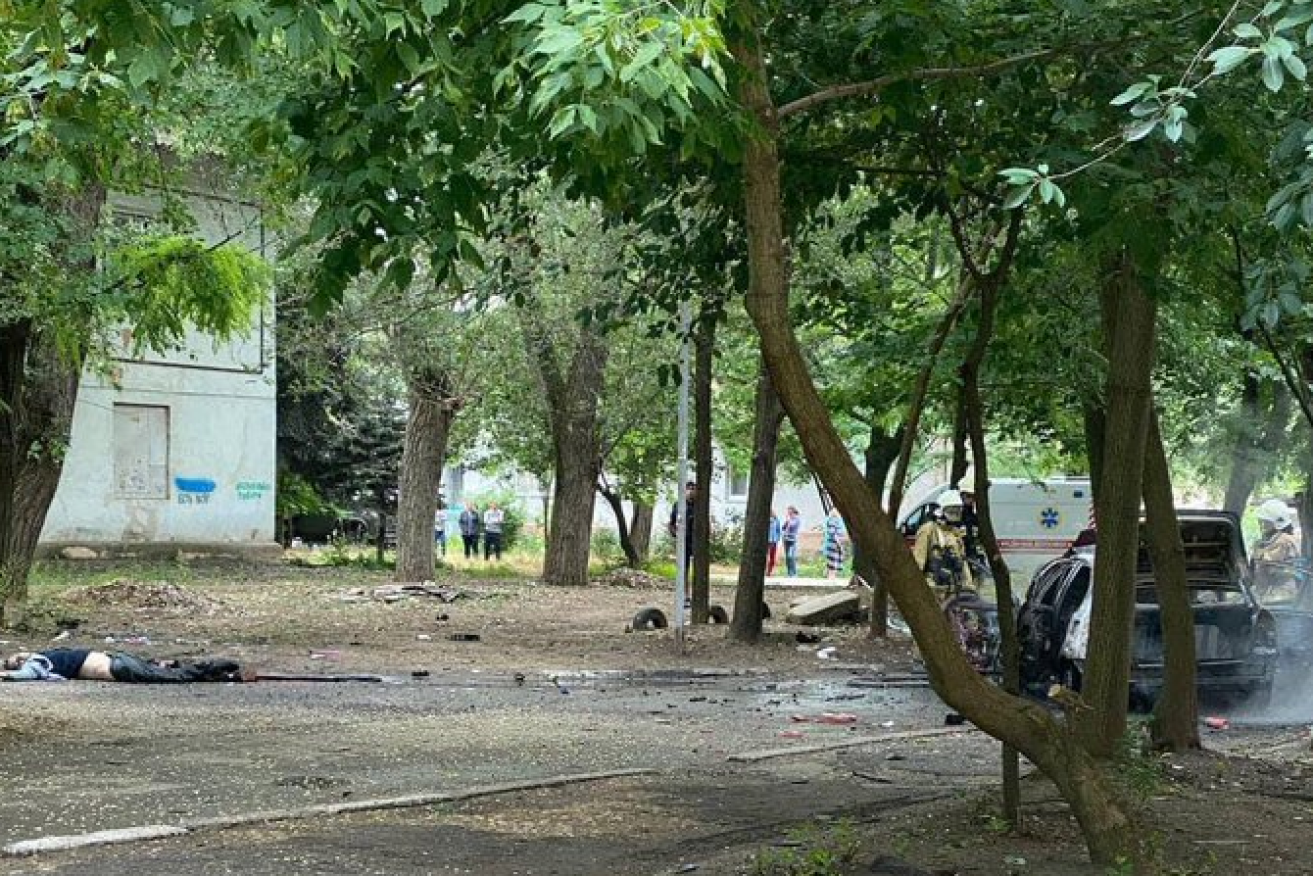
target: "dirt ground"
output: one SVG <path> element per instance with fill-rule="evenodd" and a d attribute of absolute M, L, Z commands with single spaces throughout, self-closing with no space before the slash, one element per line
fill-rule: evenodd
<path fill-rule="evenodd" d="M 669 631 L 628 632 L 628 622 L 644 606 L 670 607 L 668 582 L 601 585 L 562 591 L 519 578 L 491 579 L 454 571 L 438 582 L 448 597 L 419 594 L 385 602 L 387 576 L 367 569 L 208 563 L 191 564 L 53 564 L 43 567 L 33 592 L 33 630 L 0 635 L 0 651 L 57 644 L 122 649 L 157 657 L 232 656 L 263 671 L 459 675 L 463 678 L 573 677 L 618 672 L 651 676 L 704 671 L 823 684 L 860 671 L 865 678 L 903 680 L 917 670 L 906 640 L 871 642 L 857 626 L 803 630 L 780 622 L 790 602 L 818 591 L 771 589 L 767 641 L 754 647 L 731 643 L 716 626 L 694 630 L 680 654 Z M 732 842 L 709 839 L 692 863 L 669 859 L 669 846 L 659 843 L 664 828 L 673 840 L 689 828 L 641 808 L 663 790 L 654 778 L 605 783 L 585 798 L 541 791 L 455 804 L 438 811 L 343 816 L 335 825 L 291 824 L 258 835 L 290 855 L 337 848 L 336 869 L 293 868 L 285 872 L 348 872 L 354 825 L 393 838 L 389 853 L 404 856 L 407 842 L 426 850 L 437 829 L 515 837 L 515 843 L 563 842 L 553 824 L 591 825 L 568 854 L 591 854 L 615 873 L 685 872 L 798 876 L 833 874 L 1108 874 L 1088 864 L 1073 820 L 1051 786 L 1037 775 L 1026 779 L 1026 821 L 1020 833 L 1009 833 L 995 815 L 991 778 L 997 749 L 977 734 L 972 742 L 947 747 L 926 762 L 852 749 L 817 757 L 835 806 L 820 820 L 786 806 L 800 781 L 821 787 L 818 775 L 781 771 L 749 780 L 718 771 L 708 793 L 757 800 Z M 1143 757 L 1128 763 L 1125 774 L 1164 865 L 1171 874 L 1313 874 L 1305 849 L 1313 822 L 1313 763 L 1306 726 L 1244 727 L 1206 734 L 1207 752 L 1177 757 Z M 49 722 L 74 722 L 66 712 L 0 708 L 0 747 L 11 759 L 50 734 L 75 731 Z M 632 850 L 614 860 L 606 839 L 633 826 L 615 813 L 636 808 L 653 844 L 651 855 Z M 114 872 L 115 853 L 83 851 L 63 861 L 11 872 Z M 253 841 L 255 827 L 207 839 L 210 852 Z M 398 869 L 394 872 L 495 872 L 471 860 L 469 868 Z M 849 860 L 805 870 L 803 860 L 820 860 L 824 849 Z M 732 588 L 715 587 L 712 601 L 732 608 Z M 124 859 L 121 872 L 143 872 L 138 861 Z M 563 868 L 506 872 L 604 872 Z M 151 853 L 168 859 L 170 840 Z M 819 641 L 799 642 L 798 633 L 816 633 Z M 713 697 L 705 717 L 715 722 Z M 860 789 L 888 791 L 874 798 Z"/>

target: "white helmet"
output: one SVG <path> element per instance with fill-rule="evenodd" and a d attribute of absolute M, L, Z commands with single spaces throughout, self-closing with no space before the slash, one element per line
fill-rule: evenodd
<path fill-rule="evenodd" d="M 1256 515 L 1260 521 L 1269 523 L 1278 530 L 1284 530 L 1292 525 L 1293 512 L 1281 499 L 1271 499 L 1264 502 L 1256 511 Z"/>
<path fill-rule="evenodd" d="M 942 508 L 957 506 L 963 506 L 964 504 L 961 493 L 955 489 L 950 489 L 939 495 L 935 500 L 938 505 Z"/>

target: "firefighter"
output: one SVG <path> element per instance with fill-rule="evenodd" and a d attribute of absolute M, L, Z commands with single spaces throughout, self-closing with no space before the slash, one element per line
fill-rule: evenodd
<path fill-rule="evenodd" d="M 1288 601 L 1293 598 L 1296 583 L 1294 565 L 1302 556 L 1299 540 L 1294 534 L 1293 511 L 1280 499 L 1269 499 L 1258 508 L 1256 514 L 1261 526 L 1260 537 L 1251 550 L 1256 592 L 1260 602 Z"/>
<path fill-rule="evenodd" d="M 914 558 L 925 575 L 927 582 L 943 600 L 961 590 L 973 590 L 974 586 L 961 529 L 964 506 L 961 494 L 953 489 L 941 495 L 928 520 L 918 530 L 913 551 Z"/>

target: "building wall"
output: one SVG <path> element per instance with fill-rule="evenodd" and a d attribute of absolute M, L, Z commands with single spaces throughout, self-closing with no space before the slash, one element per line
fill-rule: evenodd
<path fill-rule="evenodd" d="M 82 377 L 70 444 L 58 490 L 43 530 L 42 543 L 49 549 L 72 545 L 146 552 L 148 548 L 236 552 L 271 549 L 275 541 L 275 384 L 271 304 L 253 317 L 248 333 L 224 345 L 193 331 L 177 350 L 129 358 L 130 333 L 125 329 L 115 343 L 119 355 L 103 367 L 89 368 Z M 256 207 L 209 193 L 189 198 L 202 238 L 211 243 L 234 241 L 260 252 L 265 248 L 259 212 Z M 151 197 L 116 197 L 111 204 L 120 216 L 149 218 L 159 207 Z"/>

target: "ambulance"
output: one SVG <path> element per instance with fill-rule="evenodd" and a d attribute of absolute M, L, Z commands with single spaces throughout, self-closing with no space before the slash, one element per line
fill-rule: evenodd
<path fill-rule="evenodd" d="M 1088 477 L 1059 477 L 1040 480 L 1008 478 L 992 479 L 989 494 L 992 522 L 1015 587 L 1025 588 L 1034 573 L 1041 565 L 1064 554 L 1081 533 L 1093 526 L 1093 495 Z M 932 488 L 904 517 L 900 524 L 902 533 L 911 545 L 920 526 L 928 519 L 940 496 L 952 489 L 948 484 Z M 962 483 L 970 491 L 969 483 Z"/>

